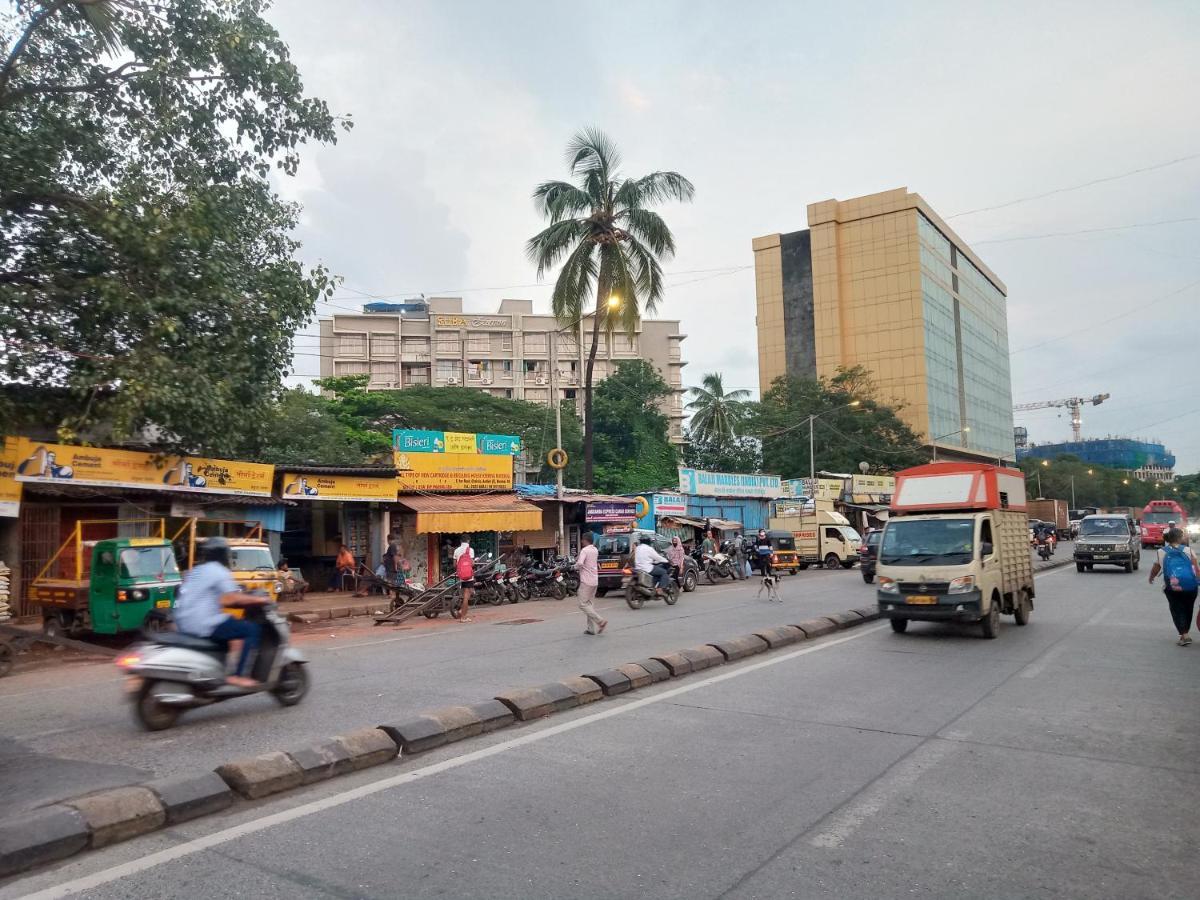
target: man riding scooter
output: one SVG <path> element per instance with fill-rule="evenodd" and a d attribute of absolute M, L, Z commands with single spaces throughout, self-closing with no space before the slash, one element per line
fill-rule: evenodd
<path fill-rule="evenodd" d="M 652 538 L 648 535 L 643 535 L 634 553 L 634 569 L 651 575 L 656 580 L 656 595 L 662 596 L 669 592 L 671 572 L 668 560 L 655 550 L 652 544 Z"/>
<path fill-rule="evenodd" d="M 240 640 L 242 645 L 235 673 L 227 678 L 228 684 L 246 688 L 255 687 L 258 683 L 246 674 L 250 661 L 260 642 L 261 628 L 257 623 L 237 619 L 223 611 L 222 607 L 241 607 L 261 605 L 270 601 L 266 598 L 240 591 L 230 571 L 230 546 L 224 538 L 214 537 L 205 541 L 201 553 L 203 561 L 186 574 L 179 589 L 174 614 L 177 630 L 183 633 L 223 643 Z"/>

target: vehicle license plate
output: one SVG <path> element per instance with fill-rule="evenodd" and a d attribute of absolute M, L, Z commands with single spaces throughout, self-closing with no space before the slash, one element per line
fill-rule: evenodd
<path fill-rule="evenodd" d="M 906 604 L 925 605 L 932 605 L 937 603 L 937 600 L 935 596 L 925 595 L 912 595 L 906 598 Z"/>
<path fill-rule="evenodd" d="M 155 602 L 155 608 L 159 608 L 168 609 L 171 607 L 171 601 L 168 599 L 160 599 Z"/>
<path fill-rule="evenodd" d="M 1093 554 L 1093 558 L 1098 560 L 1101 559 L 1108 559 L 1110 554 Z"/>
<path fill-rule="evenodd" d="M 619 561 L 606 561 L 601 563 L 600 568 L 603 569 L 615 569 L 619 568 Z"/>

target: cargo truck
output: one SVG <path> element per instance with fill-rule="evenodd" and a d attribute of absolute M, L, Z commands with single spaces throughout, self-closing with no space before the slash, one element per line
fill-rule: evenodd
<path fill-rule="evenodd" d="M 1068 505 L 1065 500 L 1060 500 L 1039 498 L 1035 500 L 1029 500 L 1027 512 L 1030 518 L 1042 520 L 1053 524 L 1060 540 L 1069 540 L 1071 536 L 1070 519 Z"/>
<path fill-rule="evenodd" d="M 861 537 L 845 516 L 832 510 L 819 508 L 806 514 L 788 514 L 796 506 L 777 510 L 785 514 L 771 517 L 769 526 L 772 531 L 786 531 L 793 534 L 799 569 L 806 569 L 811 565 L 819 565 L 827 569 L 850 568 L 858 561 Z"/>
<path fill-rule="evenodd" d="M 1029 545 L 1024 476 L 1017 470 L 983 464 L 944 462 L 915 467 L 898 473 L 891 505 L 891 515 L 883 531 L 876 564 L 878 609 L 898 634 L 906 631 L 909 621 L 978 622 L 985 638 L 995 638 L 999 632 L 1001 615 L 1012 615 L 1021 627 L 1029 621 L 1035 594 Z"/>

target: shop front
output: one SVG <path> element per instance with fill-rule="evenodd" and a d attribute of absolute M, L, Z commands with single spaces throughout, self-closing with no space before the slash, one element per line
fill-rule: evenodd
<path fill-rule="evenodd" d="M 543 509 L 508 492 L 477 496 L 402 494 L 397 501 L 406 512 L 405 532 L 401 534 L 401 549 L 414 568 L 414 577 L 424 574 L 426 584 L 433 584 L 453 573 L 453 552 L 466 534 L 478 558 L 488 553 L 502 557 L 516 549 L 514 538 L 518 534 L 543 531 L 545 516 Z"/>

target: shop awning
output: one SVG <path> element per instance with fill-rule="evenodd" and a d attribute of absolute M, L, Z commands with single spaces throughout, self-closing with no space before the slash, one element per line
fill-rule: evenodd
<path fill-rule="evenodd" d="M 541 531 L 544 511 L 533 504 L 517 499 L 514 494 L 500 494 L 476 496 L 430 495 L 412 495 L 400 494 L 398 503 L 416 513 L 416 533 L 466 533 L 484 531 L 516 532 L 521 531 Z"/>
<path fill-rule="evenodd" d="M 662 517 L 664 520 L 688 526 L 699 528 L 705 528 L 705 519 L 688 516 L 669 515 Z M 741 530 L 743 526 L 741 522 L 712 517 L 708 521 L 708 526 L 722 531 L 731 530 Z"/>

